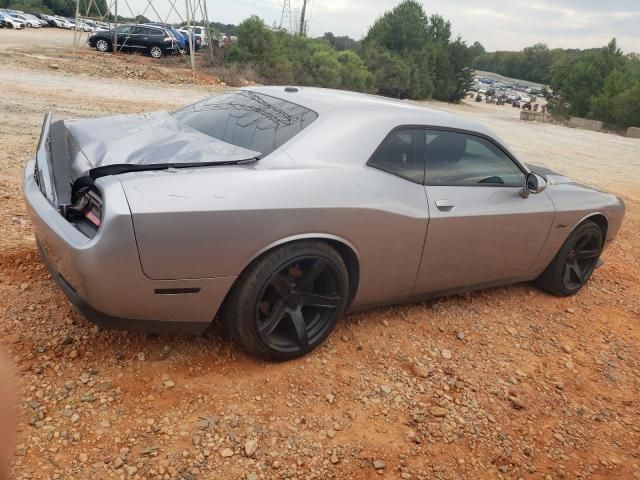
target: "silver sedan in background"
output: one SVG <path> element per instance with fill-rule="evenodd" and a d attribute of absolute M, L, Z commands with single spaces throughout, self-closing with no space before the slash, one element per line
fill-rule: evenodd
<path fill-rule="evenodd" d="M 235 341 L 251 354 L 270 359 L 289 359 L 310 351 L 328 336 L 343 313 L 379 305 L 417 301 L 450 293 L 532 280 L 545 291 L 565 297 L 581 289 L 599 263 L 600 253 L 620 229 L 624 213 L 623 202 L 615 196 L 586 187 L 551 171 L 522 164 L 497 137 L 481 125 L 446 112 L 370 95 L 304 87 L 254 87 L 223 93 L 177 111 L 54 122 L 51 114 L 46 115 L 36 156 L 27 163 L 24 175 L 25 198 L 43 258 L 60 288 L 89 319 L 105 328 L 138 329 L 180 333 L 201 332 L 219 315 Z"/>

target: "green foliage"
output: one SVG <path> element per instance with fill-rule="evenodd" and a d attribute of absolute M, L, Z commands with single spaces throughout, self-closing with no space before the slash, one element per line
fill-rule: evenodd
<path fill-rule="evenodd" d="M 344 51 L 338 54 L 337 59 L 340 65 L 340 72 L 341 80 L 340 87 L 348 90 L 368 92 L 373 91 L 374 77 L 367 69 L 361 57 L 352 51 Z"/>
<path fill-rule="evenodd" d="M 467 45 L 460 37 L 451 42 L 451 24 L 438 15 L 427 16 L 421 4 L 414 0 L 404 0 L 376 21 L 363 41 L 365 58 L 371 71 L 375 72 L 378 91 L 386 95 L 416 99 L 434 98 L 455 103 L 463 98 L 472 78 L 469 68 L 471 57 Z"/>
<path fill-rule="evenodd" d="M 460 101 L 471 82 L 470 61 L 472 52 L 460 38 L 451 41 L 451 24 L 438 15 L 427 16 L 420 3 L 415 0 L 404 0 L 376 21 L 362 42 L 358 42 L 346 36 L 336 37 L 331 31 L 316 39 L 272 30 L 259 17 L 250 17 L 235 28 L 239 41 L 231 47 L 225 58 L 227 64 L 250 64 L 256 67 L 259 74 L 269 82 L 327 87 L 376 93 L 399 98 L 423 99 L 432 97 L 447 101 Z"/>
<path fill-rule="evenodd" d="M 411 71 L 407 62 L 398 54 L 382 49 L 377 49 L 373 47 L 368 47 L 364 52 L 370 71 L 374 72 L 374 80 L 375 90 L 382 95 L 393 97 L 402 98 L 409 96 L 411 88 Z"/>
<path fill-rule="evenodd" d="M 537 44 L 519 51 L 488 53 L 474 45 L 469 49 L 474 57 L 471 63 L 474 68 L 498 73 L 510 77 L 547 84 L 551 87 L 553 94 L 546 93 L 551 111 L 558 114 L 585 117 L 600 120 L 610 125 L 619 127 L 640 126 L 640 98 L 638 94 L 640 87 L 640 57 L 636 54 L 623 55 L 614 38 L 608 45 L 599 49 L 577 50 L 549 49 L 545 44 Z"/>
<path fill-rule="evenodd" d="M 236 31 L 239 40 L 230 49 L 225 58 L 225 63 L 230 64 L 238 63 L 255 65 L 260 75 L 274 83 L 316 86 L 364 91 L 371 91 L 373 87 L 373 77 L 360 57 L 354 51 L 339 51 L 332 48 L 325 38 L 313 39 L 298 35 L 291 35 L 284 31 L 272 31 L 259 17 L 251 17 L 237 26 Z"/>
<path fill-rule="evenodd" d="M 597 50 L 585 51 L 582 55 L 574 56 L 569 60 L 557 61 L 551 69 L 550 86 L 555 95 L 549 97 L 551 110 L 557 113 L 597 119 L 610 125 L 625 128 L 629 126 L 640 126 L 640 61 L 636 55 L 623 55 L 614 38 L 607 46 Z"/>
<path fill-rule="evenodd" d="M 75 0 L 0 0 L 0 8 L 8 8 L 29 13 L 42 13 L 52 15 L 59 15 L 67 17 L 75 17 L 76 4 Z M 106 0 L 94 0 L 89 11 L 89 16 L 99 16 L 99 11 L 104 16 L 107 12 L 107 5 Z M 85 17 L 90 0 L 80 0 L 80 14 Z"/>
<path fill-rule="evenodd" d="M 352 50 L 356 48 L 357 44 L 356 40 L 353 39 L 348 36 L 336 36 L 331 32 L 326 32 L 321 39 L 327 42 L 329 46 L 339 51 Z"/>
<path fill-rule="evenodd" d="M 498 73 L 506 76 L 545 84 L 549 83 L 551 66 L 566 53 L 562 49 L 551 50 L 544 44 L 540 43 L 519 51 L 509 51 L 485 52 L 483 48 L 472 48 L 472 68 Z"/>

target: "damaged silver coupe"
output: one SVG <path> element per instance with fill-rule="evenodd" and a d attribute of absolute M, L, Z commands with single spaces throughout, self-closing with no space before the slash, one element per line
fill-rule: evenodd
<path fill-rule="evenodd" d="M 416 301 L 466 290 L 530 281 L 554 295 L 572 295 L 583 287 L 596 268 L 603 248 L 614 238 L 622 223 L 625 207 L 619 198 L 576 183 L 552 171 L 522 164 L 495 135 L 482 126 L 446 112 L 374 96 L 313 88 L 258 87 L 230 91 L 176 111 L 76 120 L 54 120 L 52 114 L 46 115 L 36 156 L 27 162 L 24 174 L 24 194 L 42 256 L 59 287 L 88 318 L 102 327 L 185 333 L 202 332 L 218 315 L 235 341 L 252 354 L 271 359 L 289 359 L 310 351 L 328 336 L 343 313 L 378 305 Z"/>

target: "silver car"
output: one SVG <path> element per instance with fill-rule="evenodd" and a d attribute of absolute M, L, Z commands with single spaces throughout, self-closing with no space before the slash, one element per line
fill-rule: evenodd
<path fill-rule="evenodd" d="M 234 339 L 251 354 L 270 359 L 288 359 L 309 352 L 328 336 L 343 313 L 379 305 L 415 301 L 468 290 L 534 280 L 543 290 L 562 297 L 576 293 L 589 279 L 605 246 L 616 236 L 624 216 L 624 203 L 614 196 L 576 183 L 564 176 L 519 162 L 503 143 L 483 126 L 446 112 L 370 95 L 302 87 L 251 87 L 211 97 L 173 113 L 162 112 L 54 122 L 50 113 L 45 119 L 36 156 L 26 164 L 23 190 L 42 256 L 60 288 L 89 319 L 102 327 L 186 333 L 202 332 L 218 315 Z"/>

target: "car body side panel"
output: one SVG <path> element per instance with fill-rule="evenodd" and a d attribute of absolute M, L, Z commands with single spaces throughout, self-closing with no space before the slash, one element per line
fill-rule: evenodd
<path fill-rule="evenodd" d="M 542 250 L 550 230 L 555 213 L 553 204 L 545 192 L 525 198 L 520 197 L 520 187 L 501 187 L 427 186 L 430 212 L 430 223 L 421 266 L 416 286 L 416 295 L 521 277 L 526 274 Z M 435 205 L 444 199 L 454 205 L 451 210 L 442 211 Z"/>
<path fill-rule="evenodd" d="M 621 226 L 625 210 L 623 202 L 615 196 L 575 183 L 567 181 L 560 183 L 551 183 L 546 192 L 555 204 L 557 212 L 553 227 L 550 232 L 549 237 L 541 254 L 531 268 L 530 272 L 534 277 L 540 274 L 547 267 L 572 231 L 584 220 L 592 215 L 602 214 L 607 220 L 608 225 L 605 246 L 615 237 Z"/>
<path fill-rule="evenodd" d="M 419 265 L 427 226 L 426 197 L 422 186 L 375 169 L 364 167 L 289 169 L 261 168 L 257 165 L 203 168 L 181 173 L 162 172 L 127 174 L 120 177 L 130 205 L 142 266 L 146 275 L 154 279 L 177 279 L 237 276 L 266 246 L 297 238 L 314 236 L 344 239 L 346 244 L 354 245 L 360 268 L 360 281 L 354 304 L 408 296 L 412 291 Z"/>
<path fill-rule="evenodd" d="M 152 280 L 144 275 L 140 266 L 129 208 L 120 184 L 115 177 L 105 177 L 96 182 L 108 207 L 100 229 L 95 237 L 88 238 L 67 221 L 44 197 L 34 179 L 35 160 L 31 160 L 25 167 L 24 192 L 28 212 L 33 224 L 34 230 L 44 254 L 55 268 L 51 275 L 60 276 L 76 293 L 101 314 L 139 320 L 190 322 L 207 324 L 211 321 L 236 277 L 194 280 Z M 176 289 L 195 288 L 197 293 L 181 295 L 158 295 L 156 289 Z"/>

